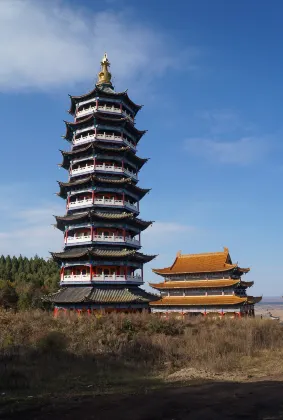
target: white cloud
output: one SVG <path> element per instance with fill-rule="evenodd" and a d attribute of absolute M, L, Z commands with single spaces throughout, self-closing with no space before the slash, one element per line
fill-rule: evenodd
<path fill-rule="evenodd" d="M 38 207 L 27 208 L 24 202 L 22 208 L 20 201 L 18 202 L 16 197 L 11 194 L 7 196 L 9 204 L 9 209 L 0 208 L 0 214 L 3 221 L 0 233 L 0 255 L 17 255 L 21 254 L 25 256 L 31 257 L 37 254 L 43 257 L 50 257 L 49 251 L 57 251 L 62 249 L 63 243 L 63 234 L 52 226 L 55 222 L 53 214 L 59 215 L 64 213 L 64 207 L 51 203 L 41 202 L 37 204 Z"/>
<path fill-rule="evenodd" d="M 156 250 L 157 248 L 162 247 L 164 251 L 163 247 L 168 245 L 179 241 L 180 235 L 189 235 L 195 233 L 196 229 L 191 226 L 177 223 L 173 222 L 160 222 L 156 221 L 158 222 L 154 222 L 152 226 L 142 233 L 142 242 L 144 247 L 147 248 Z"/>
<path fill-rule="evenodd" d="M 225 133 L 237 130 L 238 129 L 242 129 L 246 127 L 241 120 L 238 114 L 232 110 L 224 109 L 218 110 L 208 110 L 201 112 L 197 113 L 197 116 L 201 118 L 201 119 L 209 124 L 209 128 L 212 133 L 217 134 Z"/>
<path fill-rule="evenodd" d="M 92 78 L 93 82 L 99 69 L 99 62 L 105 50 L 109 53 L 110 60 L 113 64 L 112 72 L 119 82 L 127 81 L 127 85 L 148 81 L 168 68 L 177 65 L 169 40 L 155 28 L 151 28 L 140 24 L 133 16 L 129 16 L 125 13 L 116 13 L 112 11 L 96 12 L 84 9 L 80 6 L 54 0 L 43 1 L 33 0 L 0 0 L 0 35 L 1 39 L 0 48 L 1 63 L 0 70 L 0 90 L 4 91 L 34 88 L 39 89 L 47 89 L 51 86 L 72 85 Z M 196 52 L 193 48 L 185 51 L 185 57 L 180 58 L 187 63 L 189 69 L 192 64 L 191 59 L 195 57 Z"/>
<path fill-rule="evenodd" d="M 268 147 L 267 143 L 264 139 L 250 136 L 252 137 L 243 137 L 237 140 L 233 141 L 216 140 L 207 138 L 192 138 L 185 140 L 185 148 L 190 154 L 204 158 L 208 160 L 212 163 L 214 162 L 228 164 L 248 165 L 261 160 L 268 151 Z"/>

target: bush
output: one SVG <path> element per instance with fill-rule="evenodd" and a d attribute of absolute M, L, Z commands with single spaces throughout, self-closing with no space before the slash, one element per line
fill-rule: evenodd
<path fill-rule="evenodd" d="M 46 334 L 39 339 L 36 344 L 37 349 L 38 349 L 42 352 L 47 352 L 45 353 L 54 352 L 62 352 L 66 350 L 67 346 L 67 340 L 64 334 L 58 331 L 51 331 Z"/>
<path fill-rule="evenodd" d="M 152 314 L 104 314 L 100 317 L 91 316 L 63 315 L 56 318 L 46 312 L 36 310 L 17 313 L 0 311 L 0 376 L 4 375 L 2 379 L 12 390 L 25 385 L 25 378 L 29 379 L 29 386 L 35 389 L 39 386 L 59 390 L 60 386 L 65 390 L 68 386 L 76 387 L 85 382 L 92 383 L 99 387 L 102 381 L 117 381 L 129 374 L 133 375 L 138 372 L 148 378 L 157 373 L 164 374 L 179 369 L 192 369 L 196 371 L 232 373 L 256 369 L 261 372 L 274 368 L 279 369 L 281 365 L 281 356 L 283 352 L 283 326 L 273 321 L 254 319 L 227 319 L 215 320 L 200 318 L 182 320 L 173 318 L 165 319 Z"/>

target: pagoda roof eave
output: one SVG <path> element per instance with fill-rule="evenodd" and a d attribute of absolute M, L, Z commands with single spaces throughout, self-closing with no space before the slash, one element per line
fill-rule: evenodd
<path fill-rule="evenodd" d="M 70 141 L 70 135 L 72 134 L 72 130 L 74 130 L 82 124 L 90 122 L 94 119 L 98 125 L 101 124 L 101 125 L 109 123 L 112 125 L 119 127 L 124 127 L 135 136 L 136 136 L 138 141 L 148 130 L 139 130 L 131 123 L 127 117 L 121 118 L 117 118 L 105 117 L 98 111 L 91 113 L 91 114 L 85 118 L 81 119 L 77 121 L 71 122 L 64 120 L 66 126 L 66 130 L 65 135 L 62 137 Z"/>
<path fill-rule="evenodd" d="M 244 268 L 238 267 L 238 264 L 236 268 L 238 272 L 239 270 L 239 272 L 244 274 L 249 272 L 250 270 L 250 268 Z"/>
<path fill-rule="evenodd" d="M 127 188 L 132 189 L 134 193 L 138 195 L 140 199 L 146 195 L 151 189 L 143 189 L 134 184 L 130 178 L 112 179 L 105 178 L 92 175 L 88 177 L 78 180 L 71 182 L 65 182 L 57 181 L 61 190 L 56 194 L 65 199 L 67 196 L 67 189 L 78 185 L 82 185 L 90 183 L 106 184 L 119 185 L 124 186 Z"/>
<path fill-rule="evenodd" d="M 242 281 L 241 279 L 241 286 L 246 287 L 248 288 L 253 286 L 254 285 L 254 281 Z"/>
<path fill-rule="evenodd" d="M 84 220 L 91 221 L 98 220 L 116 222 L 124 221 L 134 225 L 137 225 L 141 231 L 142 231 L 151 225 L 154 221 L 145 221 L 141 219 L 134 217 L 134 213 L 125 213 L 127 212 L 119 213 L 111 213 L 107 212 L 107 213 L 96 211 L 88 211 L 83 213 L 60 216 L 54 216 L 57 223 L 56 227 L 61 230 L 64 230 L 66 224 L 72 222 L 78 223 Z"/>
<path fill-rule="evenodd" d="M 173 264 L 169 267 L 158 269 L 153 269 L 153 272 L 159 275 L 189 274 L 214 273 L 233 271 L 233 274 L 245 273 L 249 271 L 249 269 L 239 267 L 238 264 L 233 264 L 227 247 L 225 247 L 223 251 L 197 254 L 181 254 L 181 252 L 178 252 Z"/>
<path fill-rule="evenodd" d="M 54 303 L 92 303 L 97 304 L 118 303 L 148 303 L 151 301 L 159 299 L 159 297 L 145 291 L 136 286 L 102 286 L 98 288 L 94 287 L 75 287 L 70 286 L 61 288 L 58 292 L 48 295 L 43 298 L 44 301 L 50 301 Z"/>
<path fill-rule="evenodd" d="M 164 297 L 152 303 L 152 306 L 195 306 L 222 306 L 220 305 L 226 306 L 230 306 L 241 305 L 249 303 L 248 301 L 249 297 L 239 297 L 234 295 L 228 296 L 230 295 L 211 296 L 196 296 L 174 297 Z"/>
<path fill-rule="evenodd" d="M 232 270 L 238 266 L 235 264 L 233 264 L 228 267 L 222 267 L 215 271 L 208 270 L 194 271 L 175 271 L 169 270 L 172 268 L 170 267 L 162 269 L 152 269 L 153 272 L 159 275 L 169 275 L 188 274 L 198 274 L 207 273 L 220 272 L 224 272 Z"/>
<path fill-rule="evenodd" d="M 218 280 L 202 280 L 180 281 L 170 281 L 159 283 L 150 283 L 151 287 L 158 290 L 169 289 L 179 289 L 202 288 L 223 288 L 232 286 L 236 286 L 237 284 L 241 283 L 240 279 L 220 279 Z"/>
<path fill-rule="evenodd" d="M 112 97 L 110 96 L 125 98 L 128 102 L 130 106 L 136 114 L 142 107 L 142 105 L 135 104 L 129 97 L 127 91 L 127 90 L 120 92 L 116 92 L 110 88 L 110 90 L 108 89 L 107 91 L 96 84 L 94 88 L 90 91 L 85 94 L 78 96 L 68 94 L 69 98 L 70 96 L 71 103 L 70 107 L 68 111 L 70 114 L 74 114 L 76 105 L 77 101 L 78 103 L 81 99 L 85 99 L 92 96 L 96 94 L 101 94 L 106 96 L 107 97 Z"/>
<path fill-rule="evenodd" d="M 82 258 L 87 258 L 94 257 L 104 259 L 124 259 L 126 258 L 130 261 L 136 261 L 144 263 L 145 262 L 149 262 L 154 259 L 157 255 L 147 255 L 139 252 L 135 250 L 131 250 L 127 249 L 118 250 L 95 248 L 76 248 L 74 249 L 66 250 L 62 252 L 50 252 L 50 253 L 55 261 L 69 261 L 76 260 Z"/>
<path fill-rule="evenodd" d="M 255 297 L 251 296 L 248 296 L 247 301 L 250 304 L 254 304 L 258 303 L 262 300 L 262 296 Z"/>
<path fill-rule="evenodd" d="M 85 147 L 69 151 L 65 151 L 60 149 L 60 151 L 63 157 L 63 160 L 60 166 L 66 169 L 69 169 L 70 161 L 72 159 L 76 156 L 89 152 L 93 151 L 93 153 L 97 152 L 104 152 L 109 154 L 113 153 L 114 155 L 118 154 L 120 156 L 124 156 L 129 159 L 129 161 L 137 165 L 140 170 L 149 159 L 150 158 L 141 158 L 136 155 L 129 146 L 124 146 L 115 148 L 113 147 L 102 146 L 98 144 L 91 143 Z"/>

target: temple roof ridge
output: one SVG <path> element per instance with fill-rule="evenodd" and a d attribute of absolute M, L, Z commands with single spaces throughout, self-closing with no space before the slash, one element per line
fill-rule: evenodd
<path fill-rule="evenodd" d="M 238 264 L 233 264 L 227 247 L 225 247 L 223 251 L 217 252 L 194 254 L 186 254 L 182 255 L 180 251 L 177 254 L 173 264 L 169 267 L 158 269 L 153 269 L 153 272 L 160 275 L 164 274 L 189 273 L 214 272 L 219 272 L 228 271 L 236 268 L 240 271 L 247 272 L 251 269 L 247 268 L 242 268 L 238 267 Z"/>
<path fill-rule="evenodd" d="M 206 256 L 220 254 L 229 254 L 229 249 L 226 247 L 224 247 L 223 251 L 210 252 L 200 253 L 186 254 L 182 254 L 181 251 L 178 251 L 176 257 L 180 258 L 197 257 L 202 256 Z"/>

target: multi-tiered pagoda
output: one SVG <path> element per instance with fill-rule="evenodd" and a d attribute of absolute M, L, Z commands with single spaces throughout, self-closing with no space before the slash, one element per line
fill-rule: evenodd
<path fill-rule="evenodd" d="M 242 281 L 241 276 L 249 271 L 249 268 L 240 268 L 237 264 L 233 264 L 228 249 L 225 247 L 223 252 L 183 255 L 179 252 L 171 267 L 160 269 L 153 269 L 153 272 L 165 278 L 162 283 L 154 283 L 150 284 L 153 288 L 158 289 L 161 293 L 161 299 L 154 301 L 150 304 L 152 312 L 164 314 L 170 313 L 200 315 L 227 316 L 254 316 L 254 304 L 260 301 L 262 297 L 256 297 L 248 296 L 246 290 L 253 285 L 253 282 Z"/>
<path fill-rule="evenodd" d="M 139 131 L 135 126 L 135 117 L 141 107 L 133 102 L 126 92 L 115 92 L 112 84 L 109 69 L 110 64 L 105 53 L 102 62 L 97 84 L 91 92 L 81 96 L 70 96 L 71 100 L 70 114 L 74 116 L 74 122 L 66 122 L 66 133 L 64 137 L 71 145 L 71 151 L 61 151 L 63 158 L 61 166 L 69 172 L 69 181 L 59 183 L 59 196 L 66 200 L 66 216 L 56 216 L 56 227 L 64 233 L 64 251 L 52 253 L 53 258 L 61 265 L 60 291 L 48 297 L 55 305 L 55 313 L 58 309 L 97 310 L 119 310 L 128 311 L 145 309 L 154 296 L 139 288 L 143 283 L 143 264 L 152 260 L 154 256 L 145 255 L 139 251 L 141 247 L 141 234 L 152 222 L 138 218 L 140 201 L 150 190 L 138 187 L 138 173 L 147 160 L 136 156 L 137 144 L 146 131 Z"/>

